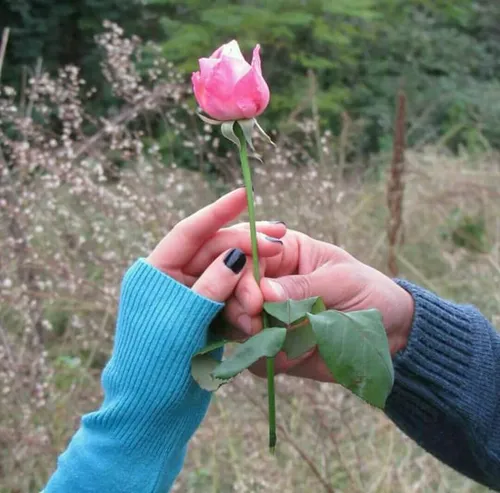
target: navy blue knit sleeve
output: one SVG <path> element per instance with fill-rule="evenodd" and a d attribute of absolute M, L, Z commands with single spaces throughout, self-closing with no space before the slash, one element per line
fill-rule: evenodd
<path fill-rule="evenodd" d="M 406 348 L 395 357 L 395 386 L 387 402 L 386 413 L 398 427 L 425 449 L 443 462 L 472 479 L 500 492 L 500 335 L 475 307 L 464 305 L 459 305 L 442 299 L 428 291 L 405 281 L 396 282 L 409 292 L 415 300 L 415 312 L 411 334 Z"/>

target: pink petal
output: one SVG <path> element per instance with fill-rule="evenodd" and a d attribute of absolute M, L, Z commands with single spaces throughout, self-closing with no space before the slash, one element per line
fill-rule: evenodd
<path fill-rule="evenodd" d="M 205 111 L 205 88 L 201 76 L 200 72 L 194 72 L 192 75 L 192 81 L 194 94 L 197 101 L 201 108 Z"/>
<path fill-rule="evenodd" d="M 195 96 L 199 104 L 206 113 L 213 118 L 222 121 L 249 119 L 257 116 L 263 112 L 268 105 L 270 96 L 269 89 L 262 75 L 260 55 L 260 45 L 256 46 L 253 52 L 252 65 L 248 64 L 243 57 L 237 41 L 233 40 L 217 49 L 210 58 L 203 58 L 199 60 L 201 71 L 193 73 L 192 79 Z"/>
<path fill-rule="evenodd" d="M 220 60 L 215 58 L 200 58 L 199 61 L 200 71 L 201 77 L 205 79 L 210 76 L 211 73 L 214 67 L 218 64 Z"/>
<path fill-rule="evenodd" d="M 223 55 L 221 59 L 220 63 L 224 63 L 228 65 L 231 69 L 233 75 L 232 77 L 235 83 L 240 79 L 244 77 L 250 70 L 251 66 L 246 60 L 242 59 L 241 60 Z"/>
<path fill-rule="evenodd" d="M 244 115 L 237 105 L 231 100 L 221 100 L 214 97 L 207 97 L 206 102 L 205 112 L 211 117 L 217 120 L 222 121 L 232 121 L 236 120 L 245 119 Z"/>
<path fill-rule="evenodd" d="M 219 47 L 212 55 L 211 58 L 221 58 L 223 55 L 242 60 L 245 60 L 242 54 L 238 43 L 236 40 L 232 40 L 232 41 Z"/>
<path fill-rule="evenodd" d="M 212 69 L 208 77 L 203 77 L 207 89 L 213 94 L 227 96 L 231 94 L 237 82 L 247 74 L 251 70 L 251 66 L 246 61 L 234 59 L 223 56 Z"/>
<path fill-rule="evenodd" d="M 229 120 L 242 118 L 241 110 L 235 102 L 233 96 L 234 90 L 239 78 L 239 72 L 249 73 L 250 65 L 246 62 L 226 57 L 222 57 L 212 71 L 209 78 L 205 81 L 204 108 L 207 113 L 214 118 L 220 120 Z"/>
<path fill-rule="evenodd" d="M 223 45 L 218 48 L 218 49 L 214 51 L 210 57 L 211 58 L 220 58 L 222 54 L 222 52 L 224 45 Z"/>
<path fill-rule="evenodd" d="M 254 118 L 259 115 L 265 110 L 269 103 L 270 97 L 270 92 L 267 84 L 258 68 L 252 65 L 252 68 L 243 78 L 239 80 L 234 89 L 233 94 L 233 98 L 239 108 L 246 119 Z"/>
<path fill-rule="evenodd" d="M 251 65 L 258 71 L 258 73 L 262 75 L 261 63 L 260 54 L 260 46 L 261 45 L 257 44 L 254 49 L 253 52 L 252 61 Z"/>

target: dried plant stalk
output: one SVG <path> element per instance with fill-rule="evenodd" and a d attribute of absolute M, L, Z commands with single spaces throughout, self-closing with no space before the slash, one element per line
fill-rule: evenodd
<path fill-rule="evenodd" d="M 0 81 L 2 72 L 3 64 L 5 58 L 6 50 L 9 38 L 10 30 L 9 28 L 4 28 L 3 30 L 1 43 L 0 44 Z"/>
<path fill-rule="evenodd" d="M 388 245 L 388 268 L 391 276 L 396 277 L 399 272 L 397 261 L 397 246 L 399 242 L 403 225 L 403 208 L 404 186 L 405 156 L 405 149 L 406 95 L 402 90 L 398 95 L 396 112 L 393 151 L 393 155 L 388 179 L 387 196 L 387 200 L 389 212 L 389 218 L 387 231 Z"/>

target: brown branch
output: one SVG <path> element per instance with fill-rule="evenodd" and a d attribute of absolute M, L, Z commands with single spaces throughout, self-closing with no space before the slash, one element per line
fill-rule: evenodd
<path fill-rule="evenodd" d="M 338 183 L 342 183 L 344 176 L 344 169 L 345 171 L 347 157 L 349 136 L 352 121 L 348 113 L 345 111 L 341 113 L 342 123 L 341 132 L 338 141 L 338 170 L 337 179 Z"/>
<path fill-rule="evenodd" d="M 311 106 L 311 110 L 314 123 L 314 134 L 316 143 L 317 153 L 317 157 L 319 160 L 321 167 L 325 168 L 325 161 L 323 149 L 321 142 L 321 138 L 320 119 L 318 106 L 317 99 L 317 82 L 315 74 L 313 70 L 309 69 L 308 73 L 309 83 L 309 95 Z"/>
<path fill-rule="evenodd" d="M 125 124 L 132 120 L 149 105 L 160 102 L 162 100 L 167 92 L 167 88 L 163 85 L 162 85 L 155 88 L 152 94 L 132 106 L 126 108 L 109 122 L 113 126 Z M 102 128 L 84 142 L 82 144 L 77 150 L 74 159 L 76 161 L 94 148 L 100 140 L 107 135 L 106 124 Z"/>
<path fill-rule="evenodd" d="M 3 31 L 2 38 L 0 46 L 0 79 L 1 81 L 2 70 L 6 52 L 6 50 L 9 38 L 10 30 L 9 28 L 4 28 Z"/>
<path fill-rule="evenodd" d="M 391 276 L 396 277 L 399 272 L 396 250 L 401 236 L 401 232 L 403 224 L 403 207 L 404 185 L 405 158 L 406 112 L 406 94 L 401 90 L 398 95 L 395 123 L 393 151 L 393 154 L 388 181 L 387 194 L 387 201 L 389 212 L 389 218 L 387 230 L 388 246 L 388 268 Z"/>

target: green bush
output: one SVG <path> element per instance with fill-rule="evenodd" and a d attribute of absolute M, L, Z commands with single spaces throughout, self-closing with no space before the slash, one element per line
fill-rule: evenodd
<path fill-rule="evenodd" d="M 379 151 L 392 130 L 395 95 L 401 86 L 408 92 L 410 121 L 415 123 L 409 134 L 410 144 L 442 138 L 456 148 L 458 144 L 479 145 L 489 140 L 496 146 L 500 145 L 498 129 L 500 88 L 494 76 L 500 67 L 500 37 L 494 26 L 494 20 L 500 13 L 500 6 L 484 0 L 379 0 L 316 0 L 305 3 L 299 0 L 263 1 L 244 2 L 221 0 L 208 3 L 201 0 L 178 1 L 170 0 L 150 0 L 150 6 L 160 17 L 166 40 L 163 45 L 165 55 L 188 72 L 195 69 L 199 56 L 208 56 L 217 45 L 237 37 L 246 53 L 258 42 L 262 43 L 265 72 L 272 89 L 272 104 L 266 116 L 275 126 L 302 104 L 309 112 L 311 95 L 308 73 L 313 71 L 318 82 L 315 96 L 324 125 L 339 134 L 342 111 L 348 111 L 352 118 L 365 120 L 365 132 L 358 143 L 367 151 Z"/>
<path fill-rule="evenodd" d="M 347 111 L 352 120 L 363 122 L 361 135 L 357 136 L 356 147 L 364 152 L 375 152 L 390 146 L 396 92 L 403 86 L 408 95 L 409 144 L 441 141 L 456 150 L 461 145 L 480 151 L 489 146 L 500 147 L 500 85 L 496 78 L 500 68 L 500 33 L 497 28 L 497 20 L 500 16 L 500 3 L 487 0 L 308 0 L 250 0 L 182 0 L 124 0 L 78 0 L 6 0 L 0 7 L 0 19 L 13 29 L 3 81 L 21 85 L 22 66 L 34 67 L 37 59 L 42 56 L 45 67 L 54 70 L 67 62 L 82 67 L 82 77 L 99 88 L 94 100 L 104 110 L 114 103 L 95 68 L 101 58 L 93 40 L 105 18 L 119 23 L 126 31 L 161 43 L 164 55 L 187 75 L 197 67 L 197 58 L 209 55 L 218 45 L 237 37 L 247 56 L 256 43 L 262 44 L 264 70 L 272 90 L 271 106 L 263 118 L 268 126 L 284 128 L 292 111 L 310 116 L 313 98 L 318 107 L 322 126 L 337 135 L 341 132 L 342 113 Z M 311 90 L 311 73 L 315 74 L 315 91 Z"/>

